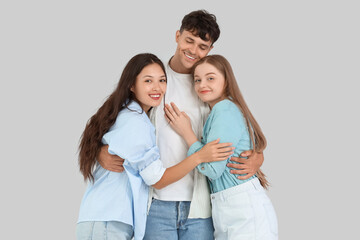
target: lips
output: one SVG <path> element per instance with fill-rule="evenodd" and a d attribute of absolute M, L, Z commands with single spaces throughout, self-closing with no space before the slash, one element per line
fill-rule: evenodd
<path fill-rule="evenodd" d="M 194 61 L 194 60 L 197 58 L 193 57 L 185 52 L 184 51 L 184 55 L 190 60 Z"/>
<path fill-rule="evenodd" d="M 203 90 L 198 92 L 200 92 L 200 94 L 206 94 L 212 92 L 209 90 Z"/>
<path fill-rule="evenodd" d="M 149 96 L 154 100 L 159 100 L 161 96 L 161 94 L 150 94 Z"/>

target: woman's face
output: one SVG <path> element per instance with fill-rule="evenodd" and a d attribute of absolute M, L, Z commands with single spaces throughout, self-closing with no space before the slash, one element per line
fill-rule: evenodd
<path fill-rule="evenodd" d="M 195 68 L 194 75 L 194 87 L 197 94 L 202 101 L 208 103 L 211 109 L 218 101 L 225 99 L 224 89 L 225 85 L 225 77 L 216 67 L 206 62 L 199 65 Z"/>
<path fill-rule="evenodd" d="M 165 74 L 159 64 L 153 63 L 143 68 L 136 78 L 135 85 L 131 89 L 143 110 L 146 112 L 152 107 L 157 106 L 160 104 L 163 97 L 166 91 L 166 79 Z"/>

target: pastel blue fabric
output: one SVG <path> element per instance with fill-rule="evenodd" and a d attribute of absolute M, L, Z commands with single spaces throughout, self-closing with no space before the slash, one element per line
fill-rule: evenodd
<path fill-rule="evenodd" d="M 76 233 L 77 240 L 131 240 L 133 236 L 133 230 L 132 226 L 121 222 L 114 221 L 104 222 L 99 222 L 95 221 L 93 222 L 82 222 L 77 224 Z"/>
<path fill-rule="evenodd" d="M 160 180 L 165 170 L 160 159 L 159 149 L 156 145 L 155 134 L 155 129 L 145 112 L 143 112 L 139 104 L 133 101 L 124 109 L 118 115 L 115 123 L 110 129 L 102 138 L 103 144 L 109 145 L 108 153 L 117 155 L 124 159 L 124 164 L 125 171 L 122 173 L 112 172 L 102 168 L 97 162 L 94 174 L 94 182 L 90 182 L 81 203 L 78 223 L 88 221 L 117 221 L 131 225 L 134 229 L 134 240 L 142 239 L 145 231 L 147 212 L 147 205 L 149 189 L 148 185 L 152 185 Z"/>
<path fill-rule="evenodd" d="M 225 99 L 215 104 L 207 119 L 207 120 L 204 126 L 202 140 L 194 143 L 188 150 L 188 156 L 198 151 L 206 144 L 219 138 L 220 138 L 220 143 L 231 142 L 235 148 L 234 153 L 232 156 L 239 157 L 243 151 L 252 149 L 252 146 L 246 122 L 242 113 L 237 106 L 232 101 Z M 198 164 L 197 168 L 200 172 L 208 177 L 211 193 L 215 193 L 243 183 L 248 181 L 255 177 L 255 175 L 245 180 L 236 179 L 238 175 L 230 173 L 230 168 L 225 165 L 230 162 L 230 156 L 227 160 L 215 162 Z"/>

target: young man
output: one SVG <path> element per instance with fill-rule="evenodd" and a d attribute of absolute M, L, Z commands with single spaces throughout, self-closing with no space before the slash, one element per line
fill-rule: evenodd
<path fill-rule="evenodd" d="M 188 239 L 207 240 L 214 239 L 211 214 L 210 195 L 206 177 L 195 170 L 178 181 L 162 189 L 152 189 L 149 202 L 150 206 L 144 240 L 159 240 Z M 209 53 L 221 33 L 215 16 L 203 10 L 191 12 L 183 18 L 181 28 L 176 33 L 177 50 L 167 65 L 167 91 L 165 99 L 166 103 L 175 102 L 177 106 L 188 114 L 191 119 L 193 128 L 198 138 L 201 137 L 203 125 L 209 112 L 208 106 L 199 100 L 194 90 L 190 71 L 195 62 L 204 57 Z M 160 150 L 161 159 L 165 168 L 173 166 L 186 157 L 188 148 L 182 138 L 171 129 L 164 116 L 164 103 L 151 112 L 151 118 L 156 127 L 157 143 Z M 229 166 L 240 170 L 233 170 L 235 174 L 247 174 L 240 179 L 250 178 L 259 169 L 263 161 L 263 155 L 249 151 L 243 154 L 250 157 L 248 159 L 232 158 L 232 160 L 244 164 L 230 164 Z M 111 171 L 122 171 L 122 159 L 107 153 L 107 147 L 104 146 L 99 155 L 98 160 L 103 167 Z"/>

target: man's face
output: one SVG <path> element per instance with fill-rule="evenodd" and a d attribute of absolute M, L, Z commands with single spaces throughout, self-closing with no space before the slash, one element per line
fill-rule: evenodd
<path fill-rule="evenodd" d="M 179 68 L 189 71 L 196 62 L 207 55 L 212 48 L 213 48 L 211 40 L 207 41 L 202 40 L 199 36 L 195 36 L 192 32 L 183 30 L 183 32 L 177 31 L 176 36 L 177 48 L 174 57 Z"/>

